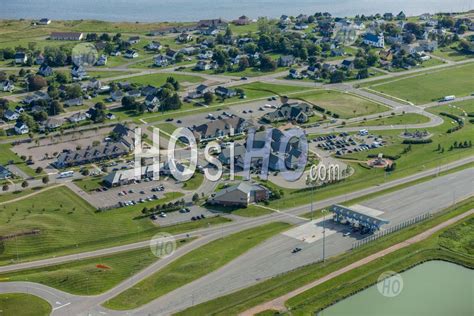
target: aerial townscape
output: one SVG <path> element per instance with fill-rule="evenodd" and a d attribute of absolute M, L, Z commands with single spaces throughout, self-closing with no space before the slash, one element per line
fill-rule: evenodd
<path fill-rule="evenodd" d="M 474 261 L 474 40 L 474 11 L 414 14 L 401 11 L 343 17 L 324 12 L 249 18 L 237 4 L 233 19 L 216 17 L 189 22 L 130 22 L 56 18 L 52 9 L 37 18 L 1 18 L 0 23 L 0 315 L 7 315 L 473 315 Z"/>

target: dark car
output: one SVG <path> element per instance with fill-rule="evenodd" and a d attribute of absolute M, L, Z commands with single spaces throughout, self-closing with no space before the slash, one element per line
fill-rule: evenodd
<path fill-rule="evenodd" d="M 293 249 L 292 252 L 293 253 L 297 253 L 301 251 L 302 249 L 298 247 L 297 247 Z"/>

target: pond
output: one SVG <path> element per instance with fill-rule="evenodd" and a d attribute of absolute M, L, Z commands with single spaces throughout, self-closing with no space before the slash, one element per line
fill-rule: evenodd
<path fill-rule="evenodd" d="M 386 297 L 379 292 L 379 288 L 383 289 L 383 283 L 369 287 L 365 290 L 346 299 L 322 311 L 317 315 L 326 316 L 351 315 L 378 316 L 382 315 L 386 316 L 397 315 L 407 316 L 412 315 L 442 316 L 449 315 L 474 315 L 474 271 L 464 267 L 442 261 L 430 261 L 417 266 L 401 274 L 403 286 L 392 282 L 394 293 L 400 293 L 393 297 Z M 401 291 L 397 292 L 400 287 Z"/>

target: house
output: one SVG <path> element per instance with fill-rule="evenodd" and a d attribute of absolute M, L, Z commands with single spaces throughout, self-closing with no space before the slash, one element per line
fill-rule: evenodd
<path fill-rule="evenodd" d="M 51 67 L 45 63 L 42 63 L 38 71 L 38 74 L 44 77 L 47 77 L 53 75 L 53 71 L 52 67 Z"/>
<path fill-rule="evenodd" d="M 68 107 L 75 106 L 79 106 L 83 104 L 83 99 L 82 97 L 78 97 L 78 98 L 71 99 L 64 101 L 64 106 Z"/>
<path fill-rule="evenodd" d="M 16 106 L 15 108 L 15 112 L 18 112 L 16 113 L 21 114 L 25 112 L 25 109 L 24 108 L 20 106 Z"/>
<path fill-rule="evenodd" d="M 149 43 L 146 48 L 149 50 L 157 51 L 162 49 L 162 47 L 161 43 L 156 41 L 153 41 Z"/>
<path fill-rule="evenodd" d="M 299 14 L 296 18 L 296 22 L 301 23 L 307 23 L 308 21 L 308 16 L 304 14 Z"/>
<path fill-rule="evenodd" d="M 110 112 L 106 114 L 106 118 L 110 120 L 112 120 L 116 118 L 116 117 L 112 112 L 111 114 Z"/>
<path fill-rule="evenodd" d="M 230 187 L 223 189 L 215 194 L 215 195 L 208 199 L 208 204 L 213 205 L 229 206 L 238 207 L 245 207 L 250 204 L 268 200 L 270 196 L 270 191 L 266 188 L 258 184 L 254 184 L 246 182 L 240 182 L 240 183 Z"/>
<path fill-rule="evenodd" d="M 101 55 L 98 59 L 96 63 L 97 66 L 102 66 L 106 65 L 108 60 L 107 56 L 103 54 L 104 55 Z"/>
<path fill-rule="evenodd" d="M 220 153 L 218 157 L 219 160 L 225 165 L 230 165 L 232 157 L 234 160 L 234 166 L 241 168 L 244 166 L 244 158 L 246 153 L 246 149 L 244 145 L 240 144 L 234 144 L 233 154 L 233 158 L 231 154 L 231 150 L 230 146 L 223 149 Z"/>
<path fill-rule="evenodd" d="M 140 97 L 141 95 L 141 91 L 137 89 L 133 89 L 128 91 L 127 91 L 126 95 L 129 96 L 136 98 Z"/>
<path fill-rule="evenodd" d="M 164 67 L 168 66 L 169 62 L 169 59 L 163 55 L 159 55 L 155 57 L 154 61 L 154 65 L 158 67 Z"/>
<path fill-rule="evenodd" d="M 295 57 L 292 55 L 286 55 L 284 56 L 280 56 L 278 60 L 278 66 L 284 67 L 288 67 L 294 64 L 295 62 Z"/>
<path fill-rule="evenodd" d="M 192 36 L 188 33 L 184 33 L 184 32 L 180 34 L 177 39 L 180 42 L 188 42 L 192 40 Z"/>
<path fill-rule="evenodd" d="M 175 60 L 178 53 L 177 51 L 170 49 L 169 48 L 166 52 L 166 59 L 167 57 L 170 61 L 174 61 Z"/>
<path fill-rule="evenodd" d="M 201 94 L 199 95 L 204 95 L 205 93 L 209 91 L 209 87 L 207 85 L 201 84 L 196 87 L 196 93 Z"/>
<path fill-rule="evenodd" d="M 19 113 L 16 112 L 9 109 L 6 109 L 3 116 L 6 120 L 10 121 L 14 121 L 18 119 L 19 117 Z"/>
<path fill-rule="evenodd" d="M 394 16 L 393 17 L 393 13 L 384 13 L 383 15 L 383 19 L 387 21 L 389 21 L 393 20 Z"/>
<path fill-rule="evenodd" d="M 132 36 L 126 41 L 131 45 L 133 45 L 139 43 L 140 39 L 140 37 L 138 36 Z"/>
<path fill-rule="evenodd" d="M 152 95 L 156 95 L 159 91 L 159 89 L 151 85 L 146 85 L 148 86 L 142 87 L 141 91 L 141 95 L 146 97 L 147 96 Z"/>
<path fill-rule="evenodd" d="M 295 69 L 290 69 L 289 72 L 289 77 L 293 79 L 300 79 L 301 77 L 301 76 L 297 70 Z"/>
<path fill-rule="evenodd" d="M 12 177 L 12 173 L 6 168 L 2 165 L 0 165 L 0 180 L 3 180 L 8 179 Z"/>
<path fill-rule="evenodd" d="M 78 112 L 67 118 L 67 120 L 71 123 L 78 123 L 84 121 L 88 119 L 88 117 L 85 113 L 79 112 Z"/>
<path fill-rule="evenodd" d="M 213 56 L 213 52 L 211 51 L 207 51 L 205 52 L 200 54 L 196 57 L 200 60 L 207 60 L 212 58 Z"/>
<path fill-rule="evenodd" d="M 36 56 L 35 60 L 35 64 L 37 65 L 41 65 L 45 62 L 45 58 L 43 54 L 38 54 L 40 55 Z"/>
<path fill-rule="evenodd" d="M 23 52 L 16 52 L 14 56 L 15 63 L 18 64 L 25 64 L 27 62 L 28 58 L 27 54 Z"/>
<path fill-rule="evenodd" d="M 350 70 L 354 69 L 354 64 L 353 60 L 349 60 L 347 59 L 342 61 L 340 66 L 345 69 Z"/>
<path fill-rule="evenodd" d="M 27 134 L 29 133 L 29 129 L 27 125 L 20 121 L 17 121 L 17 122 L 14 127 L 14 130 L 16 134 L 20 135 Z"/>
<path fill-rule="evenodd" d="M 51 99 L 46 91 L 37 91 L 32 94 L 28 95 L 23 98 L 21 102 L 24 104 L 29 105 L 35 101 L 42 100 L 48 101 Z"/>
<path fill-rule="evenodd" d="M 121 54 L 120 50 L 116 50 L 114 51 L 113 51 L 109 54 L 112 56 L 121 56 Z"/>
<path fill-rule="evenodd" d="M 140 55 L 134 50 L 132 50 L 130 49 L 125 52 L 124 57 L 134 59 L 132 58 L 136 58 Z"/>
<path fill-rule="evenodd" d="M 225 136 L 228 136 L 232 134 L 235 135 L 242 133 L 249 127 L 249 123 L 243 119 L 236 116 L 231 116 L 233 117 L 228 117 L 210 121 L 206 123 L 202 124 L 198 126 L 194 126 L 189 128 L 195 136 L 197 141 L 202 141 L 214 139 Z"/>
<path fill-rule="evenodd" d="M 232 22 L 236 25 L 242 26 L 240 25 L 246 25 L 250 24 L 251 21 L 247 16 L 243 15 L 244 16 L 241 16 L 237 19 Z"/>
<path fill-rule="evenodd" d="M 218 86 L 214 91 L 214 93 L 218 96 L 225 98 L 230 98 L 237 95 L 237 93 L 235 90 L 227 88 L 222 86 Z"/>
<path fill-rule="evenodd" d="M 58 128 L 63 125 L 64 121 L 60 119 L 54 118 L 49 118 L 41 124 L 43 127 L 49 130 L 53 130 Z"/>
<path fill-rule="evenodd" d="M 40 25 L 49 25 L 51 22 L 52 21 L 48 18 L 43 18 L 39 20 L 38 23 Z"/>
<path fill-rule="evenodd" d="M 183 164 L 175 160 L 173 160 L 169 159 L 160 169 L 160 174 L 169 176 L 173 174 L 173 171 L 181 173 L 182 176 L 185 177 L 189 176 L 190 178 L 192 175 L 192 171 Z"/>
<path fill-rule="evenodd" d="M 88 77 L 87 73 L 84 67 L 75 65 L 74 64 L 71 70 L 71 74 L 73 78 L 73 79 L 80 80 L 81 80 Z"/>
<path fill-rule="evenodd" d="M 13 83 L 14 82 L 10 80 L 6 80 L 2 82 L 2 91 L 5 92 L 11 92 L 13 91 L 15 87 Z"/>
<path fill-rule="evenodd" d="M 134 168 L 123 170 L 113 171 L 103 178 L 103 183 L 105 186 L 110 188 L 119 186 L 126 185 L 133 183 L 137 180 L 148 178 L 153 178 L 158 175 L 155 173 L 153 165 L 149 165 L 145 166 L 142 166 L 140 171 Z"/>
<path fill-rule="evenodd" d="M 279 20 L 279 23 L 282 25 L 287 25 L 291 24 L 291 19 L 286 15 L 282 15 Z"/>
<path fill-rule="evenodd" d="M 297 23 L 296 25 L 295 23 L 294 29 L 297 30 L 304 30 L 308 29 L 309 26 L 307 24 L 303 23 Z"/>
<path fill-rule="evenodd" d="M 223 28 L 227 27 L 228 23 L 224 20 L 220 18 L 216 19 L 213 19 L 201 20 L 197 23 L 197 27 L 200 28 L 205 28 L 212 27 Z"/>
<path fill-rule="evenodd" d="M 383 33 L 381 33 L 378 35 L 371 33 L 366 33 L 363 38 L 363 43 L 370 46 L 380 48 L 384 48 L 385 44 L 384 41 L 384 37 Z"/>
<path fill-rule="evenodd" d="M 306 123 L 309 119 L 309 117 L 314 115 L 312 108 L 309 104 L 305 103 L 301 103 L 295 102 L 297 103 L 286 103 L 279 107 L 279 108 L 272 112 L 267 113 L 263 115 L 262 120 L 271 123 L 283 121 L 294 121 L 298 123 Z"/>
<path fill-rule="evenodd" d="M 400 20 L 406 20 L 406 16 L 404 12 L 402 11 L 397 15 L 397 19 Z"/>
<path fill-rule="evenodd" d="M 418 41 L 421 48 L 425 51 L 431 52 L 435 51 L 438 47 L 438 43 L 436 40 L 432 41 L 426 40 Z"/>
<path fill-rule="evenodd" d="M 344 52 L 344 48 L 340 47 L 336 48 L 331 49 L 331 56 L 334 57 L 341 57 L 346 55 L 345 50 Z"/>
<path fill-rule="evenodd" d="M 78 41 L 82 40 L 84 36 L 82 32 L 52 32 L 49 39 L 54 40 L 73 41 Z"/>
<path fill-rule="evenodd" d="M 201 60 L 197 62 L 194 69 L 202 71 L 209 70 L 212 68 L 211 63 L 208 62 L 203 60 Z"/>
<path fill-rule="evenodd" d="M 160 104 L 160 100 L 155 96 L 151 94 L 145 98 L 145 104 L 147 108 L 150 112 L 155 112 L 155 111 Z"/>
<path fill-rule="evenodd" d="M 219 33 L 219 29 L 216 27 L 211 26 L 211 27 L 201 30 L 201 34 L 207 36 L 214 36 L 218 34 Z"/>
<path fill-rule="evenodd" d="M 352 25 L 352 27 L 356 30 L 360 31 L 365 30 L 366 26 L 365 26 L 364 22 L 360 21 L 355 21 Z"/>
<path fill-rule="evenodd" d="M 380 50 L 379 53 L 379 58 L 384 61 L 392 61 L 393 59 L 393 54 L 391 50 L 389 49 L 387 50 Z"/>
<path fill-rule="evenodd" d="M 123 97 L 124 96 L 122 91 L 121 90 L 117 90 L 112 92 L 111 92 L 110 96 L 111 100 L 117 102 L 117 101 L 121 101 Z"/>
<path fill-rule="evenodd" d="M 179 50 L 179 53 L 181 53 L 185 55 L 191 55 L 195 54 L 200 50 L 196 47 L 191 46 L 189 47 L 185 47 Z"/>

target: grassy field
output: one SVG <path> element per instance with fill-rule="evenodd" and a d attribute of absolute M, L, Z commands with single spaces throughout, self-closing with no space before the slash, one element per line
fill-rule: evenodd
<path fill-rule="evenodd" d="M 105 305 L 108 308 L 119 310 L 123 310 L 135 308 L 143 305 L 169 292 L 216 270 L 245 252 L 278 233 L 289 228 L 289 224 L 280 222 L 276 222 L 239 232 L 217 240 L 203 246 L 177 259 L 164 268 L 152 275 L 108 301 Z"/>
<path fill-rule="evenodd" d="M 34 170 L 29 167 L 24 161 L 11 150 L 12 146 L 9 144 L 0 144 L 0 153 L 1 151 L 0 160 L 0 165 L 5 165 L 9 163 L 7 162 L 13 161 L 13 164 L 26 174 L 31 177 L 33 177 L 37 175 Z"/>
<path fill-rule="evenodd" d="M 460 53 L 456 48 L 457 47 L 442 47 L 437 50 L 433 52 L 433 55 L 454 61 L 458 61 L 465 60 L 470 58 L 474 58 L 474 55 L 468 55 Z"/>
<path fill-rule="evenodd" d="M 42 258 L 86 251 L 144 240 L 159 232 L 166 232 L 174 234 L 230 221 L 222 217 L 210 218 L 205 221 L 193 222 L 160 228 L 156 226 L 147 218 L 138 218 L 141 214 L 141 209 L 145 206 L 149 207 L 170 201 L 166 198 L 155 202 L 149 202 L 138 205 L 116 209 L 104 212 L 97 212 L 83 200 L 65 187 L 58 187 L 38 194 L 28 199 L 0 205 L 0 235 L 7 235 L 18 234 L 40 230 L 37 234 L 18 237 L 3 241 L 1 245 L 3 250 L 0 256 L 0 264 L 7 264 Z M 177 194 L 174 198 L 180 198 Z"/>
<path fill-rule="evenodd" d="M 472 259 L 474 253 L 474 249 L 471 241 L 474 237 L 474 217 L 471 217 L 437 233 L 426 240 L 397 251 L 344 274 L 336 278 L 315 287 L 291 299 L 286 303 L 287 307 L 291 309 L 293 315 L 306 315 L 313 314 L 327 306 L 361 290 L 377 282 L 379 275 L 385 271 L 390 271 L 401 272 L 418 264 L 431 260 L 442 260 L 460 264 L 468 267 L 472 269 L 474 266 Z"/>
<path fill-rule="evenodd" d="M 28 316 L 46 316 L 51 314 L 52 308 L 48 302 L 36 296 L 28 294 L 18 293 L 9 293 L 5 294 L 0 294 L 0 311 L 1 315 Z"/>
<path fill-rule="evenodd" d="M 183 75 L 181 74 L 156 73 L 156 74 L 145 75 L 141 76 L 132 77 L 126 80 L 131 83 L 134 83 L 144 85 L 148 85 L 159 86 L 163 85 L 168 77 L 173 77 L 182 84 L 186 82 L 191 83 L 199 83 L 205 80 L 198 76 Z"/>
<path fill-rule="evenodd" d="M 74 180 L 74 184 L 81 188 L 83 191 L 88 192 L 96 190 L 98 188 L 102 187 L 103 185 L 102 186 L 103 177 L 99 176 L 94 177 L 86 178 Z"/>
<path fill-rule="evenodd" d="M 431 219 L 409 227 L 403 230 L 390 234 L 353 251 L 330 258 L 324 263 L 317 263 L 305 266 L 292 271 L 261 282 L 255 285 L 204 303 L 194 306 L 176 314 L 181 316 L 188 315 L 205 315 L 209 314 L 216 315 L 236 315 L 254 306 L 280 296 L 359 260 L 379 251 L 405 240 L 441 223 L 455 216 L 470 210 L 474 207 L 474 198 L 458 204 L 444 211 Z"/>
<path fill-rule="evenodd" d="M 397 115 L 369 120 L 351 124 L 346 125 L 349 126 L 374 126 L 395 125 L 419 124 L 429 122 L 430 120 L 429 118 L 423 115 L 415 113 L 407 113 L 405 114 Z"/>
<path fill-rule="evenodd" d="M 385 106 L 354 95 L 331 90 L 317 90 L 311 92 L 299 94 L 292 97 L 301 99 L 319 106 L 334 113 L 336 113 L 342 118 L 349 118 L 383 112 L 389 110 L 389 108 Z"/>
<path fill-rule="evenodd" d="M 0 282 L 27 281 L 42 284 L 73 294 L 80 295 L 96 295 L 104 292 L 112 288 L 124 280 L 158 260 L 147 246 L 146 248 L 123 252 L 100 257 L 75 261 L 62 264 L 33 269 L 24 270 L 12 273 L 0 274 Z M 177 246 L 181 246 L 189 241 L 184 239 L 177 242 Z"/>
<path fill-rule="evenodd" d="M 198 172 L 196 172 L 191 179 L 185 182 L 184 181 L 183 189 L 192 191 L 193 190 L 197 190 L 201 185 L 204 179 L 204 175 L 202 173 Z"/>
<path fill-rule="evenodd" d="M 373 82 L 369 87 L 374 90 L 383 93 L 418 104 L 423 104 L 439 100 L 445 96 L 449 95 L 464 96 L 468 95 L 474 92 L 474 75 L 474 63 L 468 64 L 431 72 L 429 71 L 414 75 L 400 78 L 388 79 L 378 82 Z"/>

